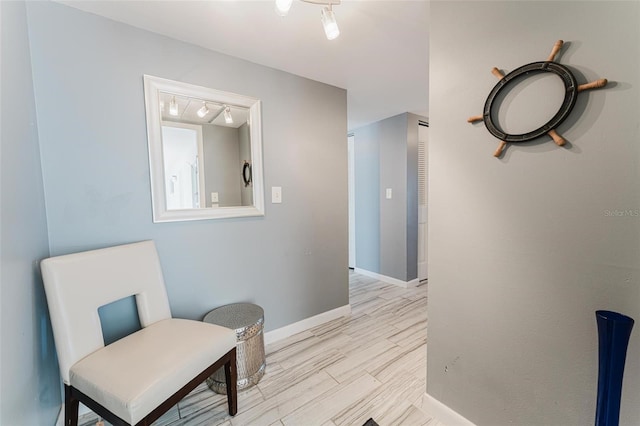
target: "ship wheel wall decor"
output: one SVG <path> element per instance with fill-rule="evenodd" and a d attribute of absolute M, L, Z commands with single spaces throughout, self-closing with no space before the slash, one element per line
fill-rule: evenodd
<path fill-rule="evenodd" d="M 494 67 L 491 71 L 499 80 L 488 96 L 484 106 L 483 115 L 474 116 L 467 119 L 469 123 L 483 121 L 488 131 L 501 142 L 493 154 L 498 158 L 503 152 L 508 143 L 526 142 L 547 135 L 560 147 L 566 143 L 565 139 L 554 130 L 568 117 L 576 102 L 578 93 L 588 89 L 603 88 L 607 83 L 607 79 L 600 79 L 589 83 L 578 85 L 576 80 L 569 68 L 553 61 L 565 42 L 558 40 L 554 45 L 552 50 L 546 61 L 534 62 L 520 67 L 505 75 L 502 71 Z M 511 83 L 518 82 L 527 77 L 538 73 L 554 73 L 562 79 L 565 89 L 565 95 L 561 106 L 557 113 L 544 125 L 532 131 L 520 134 L 510 134 L 503 131 L 497 123 L 495 116 L 497 112 L 494 107 L 496 99 Z"/>

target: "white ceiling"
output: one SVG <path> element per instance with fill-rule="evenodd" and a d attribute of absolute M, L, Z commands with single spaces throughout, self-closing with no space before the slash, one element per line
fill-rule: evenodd
<path fill-rule="evenodd" d="M 321 6 L 295 0 L 287 17 L 279 17 L 274 13 L 274 0 L 140 1 L 100 0 L 94 1 L 72 0 L 60 2 L 79 9 L 203 47 L 346 89 L 348 93 L 348 128 L 353 129 L 381 119 L 405 112 L 428 116 L 428 0 L 422 0 L 343 0 L 341 4 L 333 6 L 341 33 L 337 39 L 329 41 L 325 38 L 320 19 Z"/>

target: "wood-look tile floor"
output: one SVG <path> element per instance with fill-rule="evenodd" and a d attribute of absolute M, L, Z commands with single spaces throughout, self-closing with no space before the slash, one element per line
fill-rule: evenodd
<path fill-rule="evenodd" d="M 427 295 L 426 282 L 408 290 L 350 272 L 350 292 L 351 316 L 338 319 L 266 346 L 266 372 L 259 384 L 238 394 L 238 414 L 232 418 L 227 413 L 226 396 L 214 393 L 203 383 L 153 425 L 164 426 L 236 426 L 240 425 L 261 426 L 321 426 L 362 425 L 371 417 L 381 426 L 399 425 L 418 426 L 423 425 L 444 426 L 422 406 L 426 387 L 426 353 Z M 81 426 L 95 425 L 96 417 L 91 413 L 80 417 Z"/>

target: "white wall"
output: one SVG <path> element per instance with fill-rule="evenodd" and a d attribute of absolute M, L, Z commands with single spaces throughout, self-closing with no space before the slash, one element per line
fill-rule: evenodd
<path fill-rule="evenodd" d="M 534 2 L 436 1 L 431 4 L 430 112 L 429 309 L 428 393 L 479 425 L 593 425 L 597 382 L 597 335 L 594 311 L 600 309 L 616 310 L 640 321 L 640 219 L 639 215 L 614 216 L 612 210 L 640 212 L 640 2 Z M 529 62 L 545 60 L 557 38 L 568 42 L 558 61 L 572 68 L 581 84 L 604 76 L 612 82 L 606 89 L 581 93 L 571 117 L 558 131 L 570 141 L 563 149 L 546 138 L 524 144 L 509 146 L 503 159 L 491 157 L 497 142 L 482 125 L 468 125 L 465 118 L 482 113 L 483 102 L 496 81 L 490 70 L 494 66 L 510 71 Z M 624 384 L 621 425 L 640 425 L 640 334 L 637 328 L 631 336 Z M 525 124 L 528 117 L 525 110 L 518 120 Z"/>

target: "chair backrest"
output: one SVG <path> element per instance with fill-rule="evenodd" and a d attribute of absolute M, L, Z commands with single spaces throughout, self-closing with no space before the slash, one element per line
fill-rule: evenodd
<path fill-rule="evenodd" d="M 104 346 L 102 331 L 98 311 L 99 307 L 129 296 L 135 295 L 140 322 L 143 328 L 160 320 L 170 318 L 171 314 L 159 260 L 153 240 L 49 258 L 42 261 L 41 268 L 58 357 L 61 375 L 65 383 L 69 385 L 69 370 L 76 362 L 98 349 Z"/>

